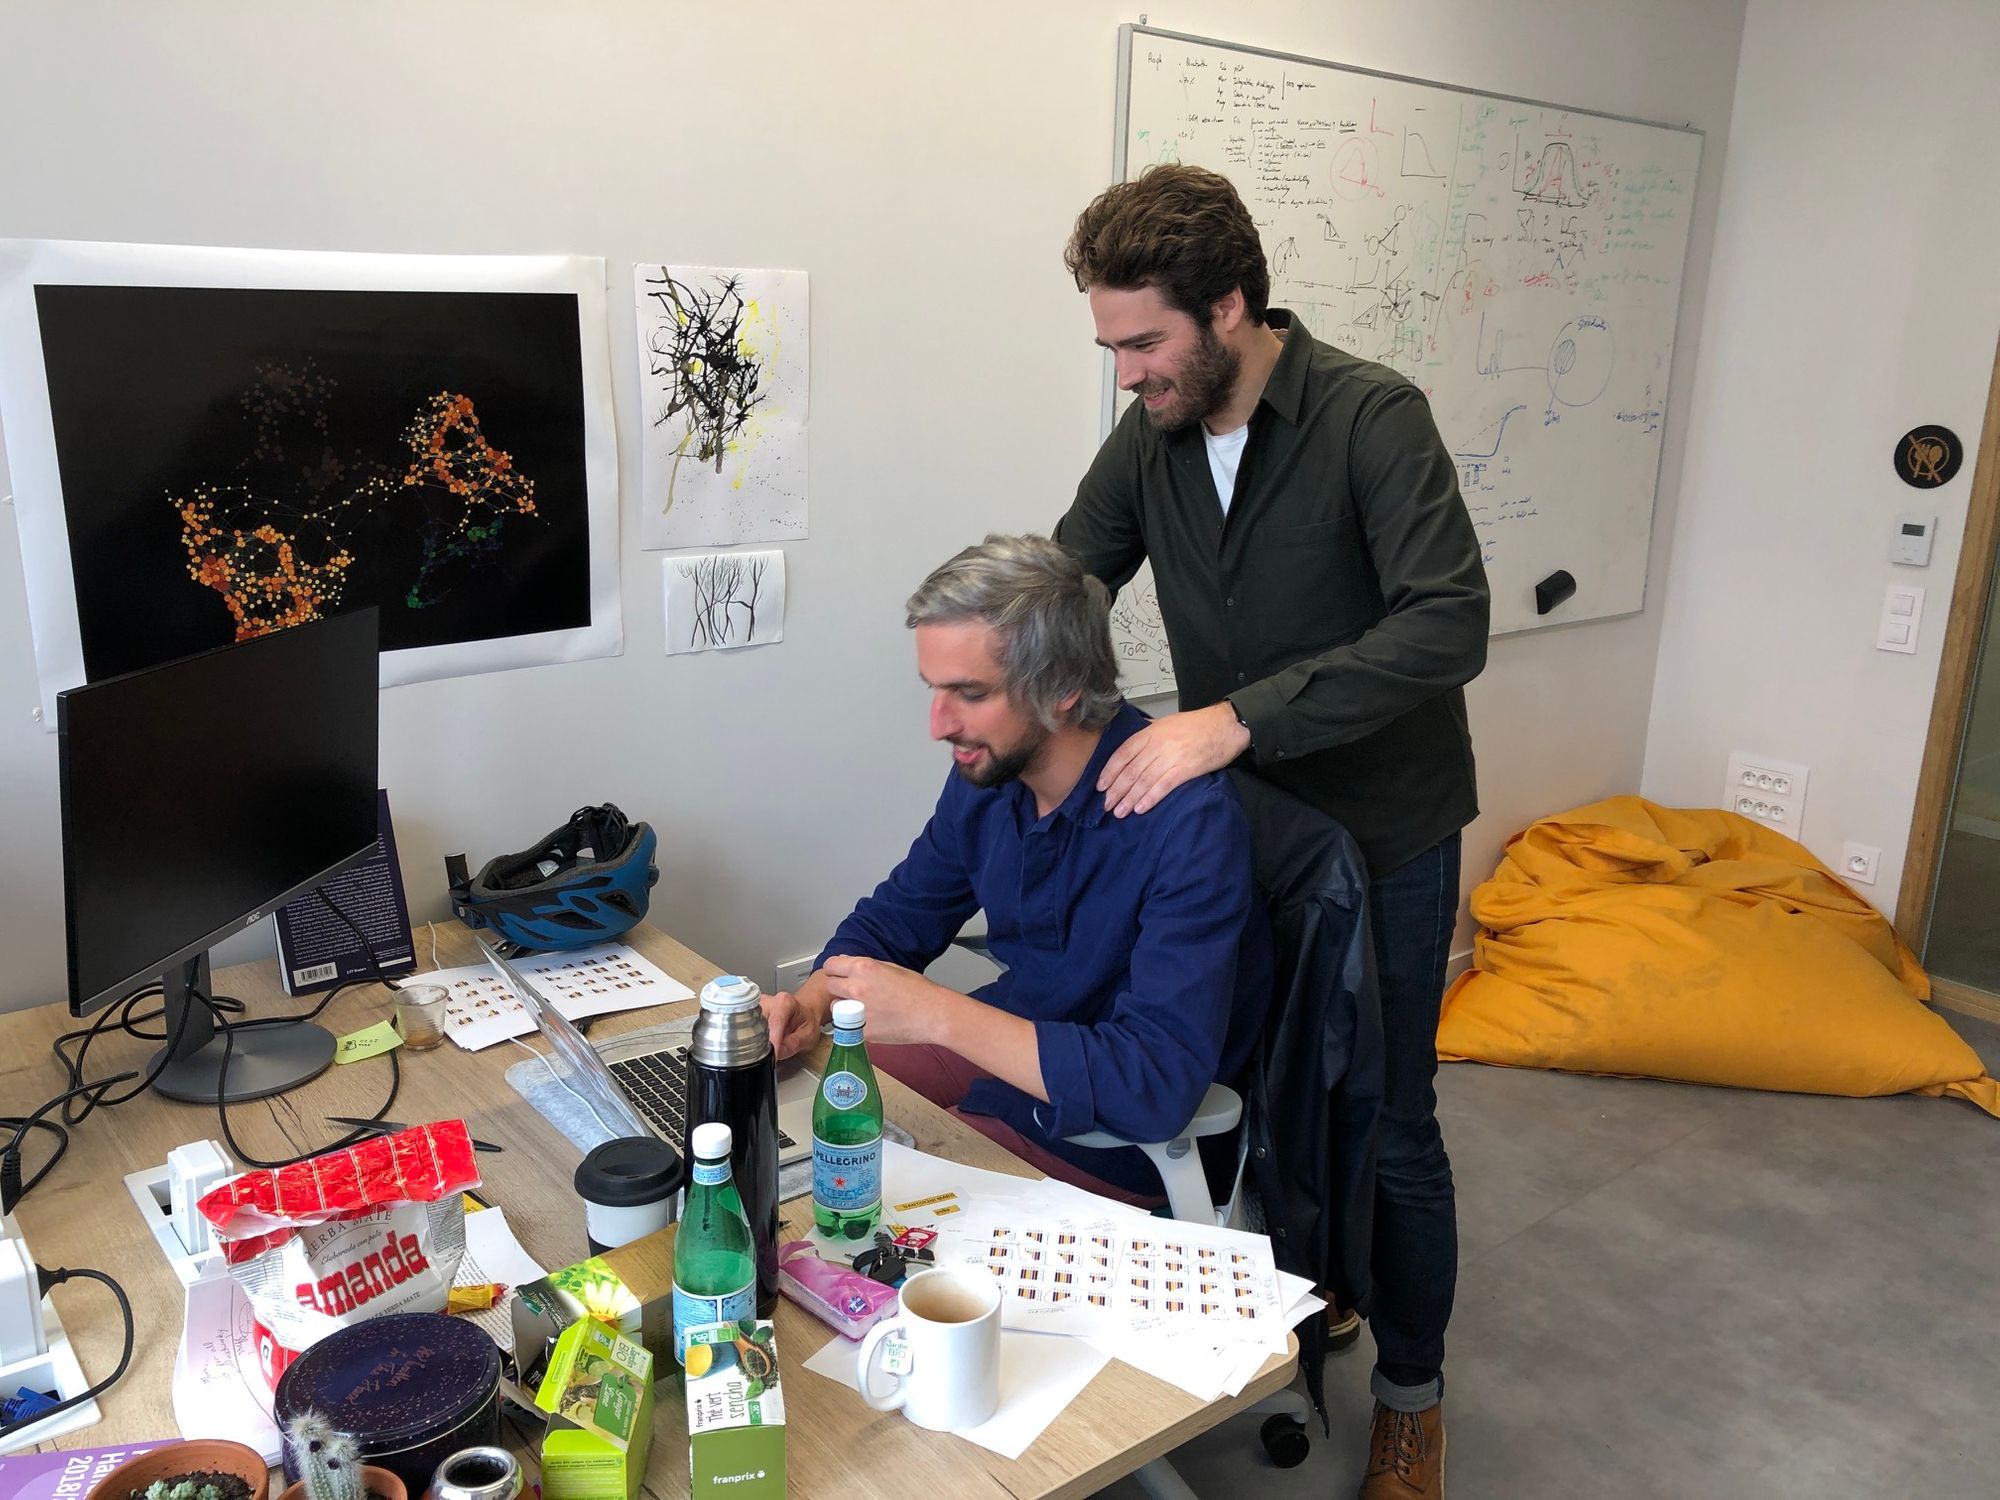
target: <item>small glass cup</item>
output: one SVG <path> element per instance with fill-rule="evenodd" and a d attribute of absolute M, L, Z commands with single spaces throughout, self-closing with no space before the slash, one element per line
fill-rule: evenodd
<path fill-rule="evenodd" d="M 397 990 L 396 1020 L 405 1048 L 412 1051 L 425 1051 L 439 1046 L 445 1039 L 445 1016 L 449 992 L 444 986 L 426 983 L 410 983 Z"/>

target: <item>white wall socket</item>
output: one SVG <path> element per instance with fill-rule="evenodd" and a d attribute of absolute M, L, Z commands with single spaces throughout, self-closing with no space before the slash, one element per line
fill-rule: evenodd
<path fill-rule="evenodd" d="M 817 954 L 779 962 L 775 967 L 773 991 L 795 992 L 811 975 Z"/>
<path fill-rule="evenodd" d="M 1845 880 L 1874 885 L 1877 880 L 1882 851 L 1878 847 L 1852 842 L 1843 844 L 1841 863 L 1839 872 Z"/>
<path fill-rule="evenodd" d="M 1721 807 L 1777 829 L 1793 839 L 1800 838 L 1810 769 L 1804 765 L 1739 750 L 1731 754 Z"/>

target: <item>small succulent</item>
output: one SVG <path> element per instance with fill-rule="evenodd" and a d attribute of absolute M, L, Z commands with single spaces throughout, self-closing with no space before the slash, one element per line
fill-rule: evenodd
<path fill-rule="evenodd" d="M 325 1418 L 309 1410 L 292 1419 L 287 1429 L 308 1500 L 364 1500 L 363 1473 L 357 1445 L 352 1436 L 336 1431 Z"/>
<path fill-rule="evenodd" d="M 145 1492 L 145 1500 L 220 1500 L 220 1491 L 211 1483 L 204 1483 L 198 1486 L 190 1479 L 182 1478 L 170 1484 L 165 1480 L 154 1481 Z"/>

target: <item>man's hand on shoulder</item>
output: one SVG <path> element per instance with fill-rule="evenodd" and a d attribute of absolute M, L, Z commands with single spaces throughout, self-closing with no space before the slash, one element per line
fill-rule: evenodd
<path fill-rule="evenodd" d="M 1160 718 L 1121 744 L 1108 760 L 1097 782 L 1109 811 L 1116 817 L 1148 812 L 1177 787 L 1191 779 L 1228 766 L 1250 746 L 1250 733 L 1237 719 L 1232 705 L 1226 700 L 1213 706 Z"/>
<path fill-rule="evenodd" d="M 829 994 L 836 999 L 854 999 L 866 1004 L 866 1035 L 870 1043 L 898 1044 L 935 1042 L 943 1008 L 957 995 L 916 972 L 883 960 L 858 956 L 830 956 L 822 970 Z"/>

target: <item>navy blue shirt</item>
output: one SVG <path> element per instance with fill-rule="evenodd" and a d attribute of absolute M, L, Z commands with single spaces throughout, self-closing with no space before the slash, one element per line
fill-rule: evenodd
<path fill-rule="evenodd" d="M 990 951 L 1006 972 L 974 993 L 981 1000 L 1034 1023 L 1047 1105 L 997 1079 L 977 1083 L 959 1107 L 998 1118 L 1097 1176 L 1142 1191 L 1159 1192 L 1158 1178 L 1140 1154 L 1065 1147 L 1061 1138 L 1101 1128 L 1136 1142 L 1167 1139 L 1187 1125 L 1211 1081 L 1235 1082 L 1255 1047 L 1273 985 L 1268 925 L 1256 897 L 1247 821 L 1232 787 L 1220 772 L 1187 781 L 1146 814 L 1113 819 L 1095 782 L 1117 746 L 1151 721 L 1128 702 L 1110 722 L 1076 786 L 1058 809 L 1038 817 L 1034 793 L 1019 780 L 982 790 L 952 771 L 926 828 L 891 875 L 843 921 L 821 956 L 864 955 L 922 971 L 941 954 L 975 911 L 985 908 Z"/>

